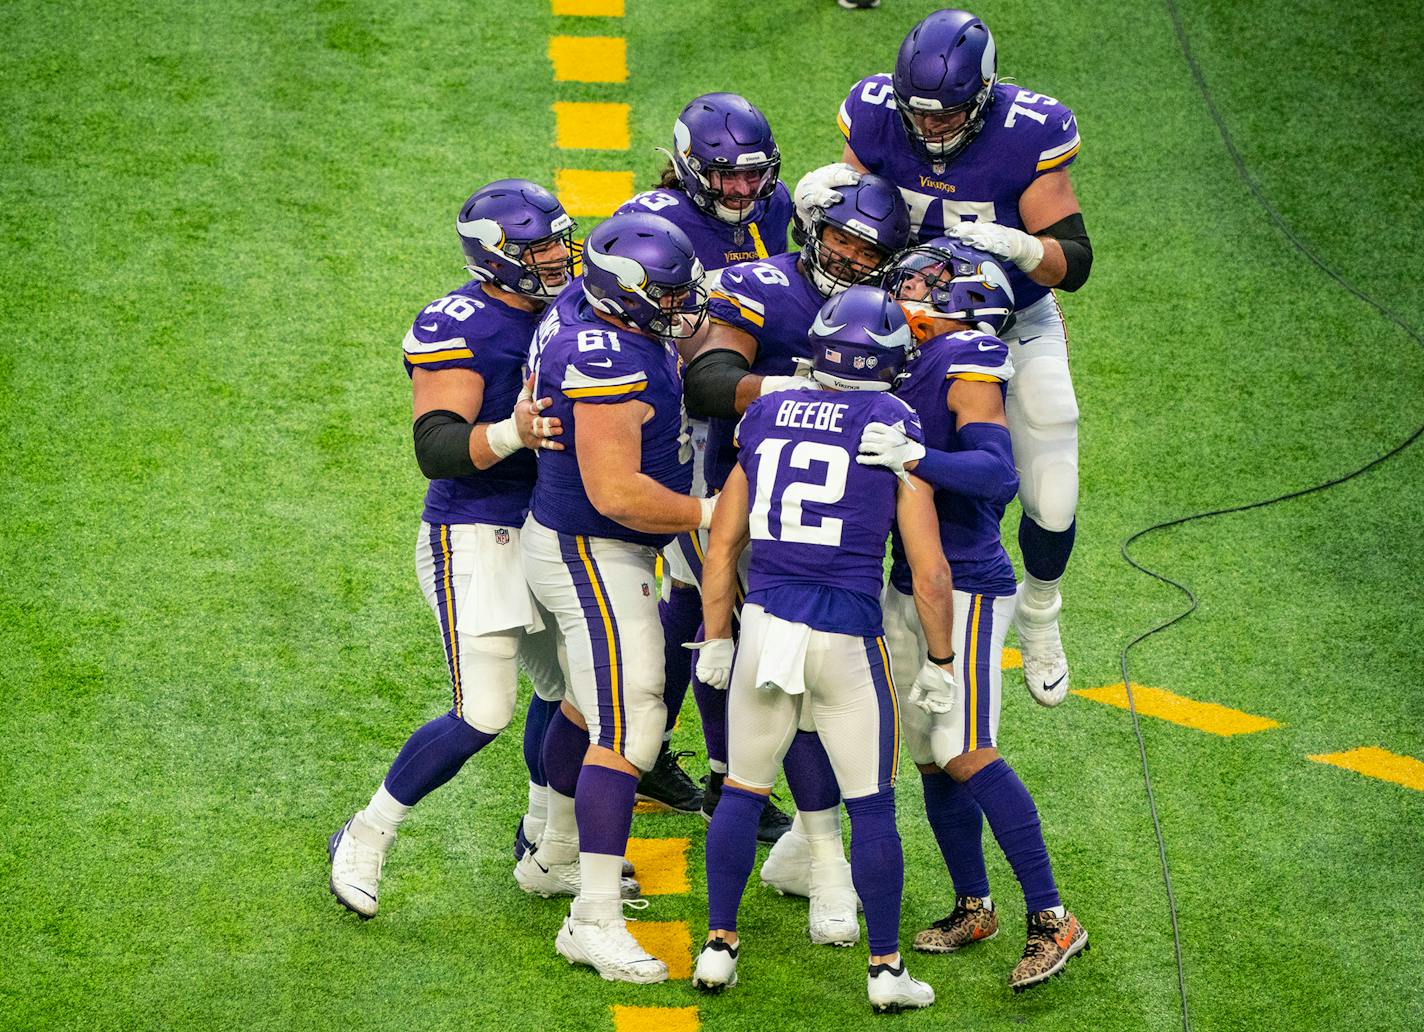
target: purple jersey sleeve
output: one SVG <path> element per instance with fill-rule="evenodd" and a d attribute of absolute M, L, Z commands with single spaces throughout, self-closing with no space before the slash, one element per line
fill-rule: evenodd
<path fill-rule="evenodd" d="M 709 318 L 741 330 L 755 337 L 759 336 L 766 322 L 766 305 L 760 294 L 764 285 L 754 272 L 755 263 L 731 266 L 721 271 L 715 286 L 710 292 Z M 773 273 L 762 273 L 763 277 L 776 276 L 784 281 L 785 277 L 777 270 Z"/>
<path fill-rule="evenodd" d="M 1024 126 L 1033 135 L 1032 147 L 1028 156 L 1033 162 L 1032 177 L 1066 168 L 1074 162 L 1079 152 L 1080 140 L 1075 116 L 1071 109 L 1052 98 L 1019 89 L 1005 119 L 1007 128 L 1014 128 L 1013 122 L 1025 118 Z M 1036 115 L 1044 115 L 1042 123 L 1037 121 Z"/>
<path fill-rule="evenodd" d="M 462 292 L 455 292 L 434 301 L 423 309 L 413 322 L 403 341 L 403 362 L 408 375 L 416 368 L 432 371 L 463 367 L 487 376 L 486 362 L 481 353 L 480 342 L 489 332 L 489 306 L 482 300 Z"/>
<path fill-rule="evenodd" d="M 887 144 L 886 134 L 892 123 L 898 123 L 898 113 L 896 109 L 891 77 L 887 72 L 864 78 L 854 85 L 841 105 L 837 120 L 839 129 L 851 148 L 863 162 L 874 161 L 877 155 Z M 866 165 L 874 171 L 874 166 Z"/>
<path fill-rule="evenodd" d="M 626 350 L 617 330 L 586 329 L 578 332 L 577 354 L 564 365 L 558 388 L 570 401 L 597 404 L 615 404 L 638 399 L 648 386 L 649 378 L 642 359 L 630 348 Z"/>
<path fill-rule="evenodd" d="M 994 382 L 1006 382 L 1012 377 L 1014 370 L 1007 345 L 997 337 L 973 331 L 963 331 L 944 336 L 944 358 L 946 362 L 946 379 L 958 378 Z"/>

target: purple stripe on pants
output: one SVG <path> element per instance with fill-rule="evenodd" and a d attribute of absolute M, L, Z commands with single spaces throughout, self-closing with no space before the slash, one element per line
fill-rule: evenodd
<path fill-rule="evenodd" d="M 433 524 L 430 528 L 430 546 L 433 559 L 434 581 L 437 615 L 452 688 L 452 710 L 457 717 L 462 717 L 462 689 L 460 684 L 458 646 L 456 635 L 457 616 L 454 586 L 450 578 L 451 553 L 449 543 L 450 524 Z"/>
<path fill-rule="evenodd" d="M 994 596 L 977 596 L 980 608 L 975 671 L 977 690 L 975 721 L 976 725 L 976 747 L 981 749 L 993 747 L 991 718 L 993 709 L 992 701 L 989 697 L 991 690 L 991 668 L 996 657 L 992 656 L 993 646 Z"/>
<path fill-rule="evenodd" d="M 575 586 L 588 630 L 592 648 L 598 709 L 599 735 L 597 744 L 621 754 L 626 743 L 624 729 L 625 704 L 623 694 L 622 659 L 618 645 L 618 628 L 605 583 L 592 556 L 591 539 L 559 533 L 562 558 Z M 580 539 L 583 545 L 582 556 L 579 547 Z M 598 605 L 601 596 L 604 606 Z"/>
<path fill-rule="evenodd" d="M 879 767 L 877 781 L 877 790 L 883 792 L 894 787 L 898 746 L 898 721 L 889 672 L 879 638 L 863 638 L 866 655 L 874 686 L 879 717 Z"/>

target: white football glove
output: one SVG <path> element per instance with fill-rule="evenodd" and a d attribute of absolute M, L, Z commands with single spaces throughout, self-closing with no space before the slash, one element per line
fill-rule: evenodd
<path fill-rule="evenodd" d="M 684 643 L 684 647 L 697 652 L 696 675 L 700 680 L 716 689 L 725 691 L 729 687 L 734 654 L 734 644 L 731 638 L 723 638 L 700 642 Z"/>
<path fill-rule="evenodd" d="M 926 453 L 924 445 L 909 438 L 904 431 L 902 423 L 890 425 L 879 422 L 871 422 L 866 425 L 861 438 L 856 462 L 861 465 L 886 467 L 898 475 L 907 474 L 906 464 L 923 458 Z"/>
<path fill-rule="evenodd" d="M 760 397 L 783 390 L 821 390 L 821 384 L 807 376 L 797 375 L 790 376 L 763 376 L 760 388 Z"/>
<path fill-rule="evenodd" d="M 797 184 L 793 196 L 797 219 L 803 229 L 809 230 L 813 208 L 827 208 L 843 200 L 842 195 L 835 188 L 854 185 L 861 179 L 861 173 L 846 163 L 834 163 L 808 172 Z"/>
<path fill-rule="evenodd" d="M 931 714 L 944 714 L 952 711 L 959 700 L 960 689 L 951 671 L 932 663 L 927 659 L 916 677 L 909 695 L 910 703 Z"/>
<path fill-rule="evenodd" d="M 946 228 L 946 232 L 968 245 L 1012 261 L 1025 273 L 1032 272 L 1040 263 L 1044 255 L 1044 244 L 1034 236 L 1012 228 L 993 223 L 979 221 L 975 222 L 961 222 Z"/>

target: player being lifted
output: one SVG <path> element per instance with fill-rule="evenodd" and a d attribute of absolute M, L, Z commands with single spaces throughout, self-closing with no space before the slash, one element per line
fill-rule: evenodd
<path fill-rule="evenodd" d="M 912 441 L 920 437 L 914 410 L 889 393 L 903 369 L 914 340 L 900 306 L 876 286 L 855 286 L 824 303 L 811 330 L 813 376 L 827 392 L 777 391 L 753 401 L 737 427 L 738 463 L 727 479 L 712 530 L 704 572 L 704 611 L 707 639 L 700 647 L 698 673 L 715 684 L 729 684 L 729 772 L 706 841 L 710 931 L 693 976 L 695 987 L 712 992 L 737 983 L 737 911 L 753 863 L 756 818 L 800 727 L 811 727 L 822 742 L 851 819 L 851 864 L 855 887 L 864 904 L 869 948 L 868 994 L 877 1011 L 929 1006 L 936 998 L 931 987 L 908 976 L 898 945 L 904 858 L 894 819 L 900 709 L 923 697 L 952 703 L 951 578 L 940 544 L 931 488 L 909 476 L 901 484 L 884 469 L 853 462 L 862 432 L 868 424 L 895 425 Z M 914 598 L 929 632 L 929 651 L 905 657 L 918 672 L 907 704 L 897 698 L 879 605 L 885 543 L 892 525 L 897 525 L 914 578 Z M 732 617 L 738 558 L 750 540 L 747 596 L 733 665 Z"/>
<path fill-rule="evenodd" d="M 903 254 L 886 276 L 886 286 L 905 304 L 922 343 L 895 392 L 919 413 L 923 437 L 917 441 L 891 425 L 869 425 L 857 461 L 910 473 L 934 485 L 940 540 L 954 576 L 953 668 L 963 695 L 953 706 L 904 707 L 902 722 L 910 754 L 921 772 L 927 816 L 953 879 L 956 901 L 951 914 L 915 936 L 915 949 L 944 954 L 998 934 L 998 916 L 991 899 L 982 845 L 984 816 L 1023 889 L 1028 912 L 1026 947 L 1008 982 L 1016 992 L 1049 979 L 1089 943 L 1086 931 L 1061 903 L 1035 806 L 1023 783 L 997 750 L 1001 698 L 1003 638 L 1014 609 L 1014 570 L 1000 540 L 1000 523 L 1017 486 L 1002 398 L 1015 373 L 1006 345 L 996 335 L 1015 309 L 1008 275 L 990 255 L 945 237 Z M 893 565 L 884 596 L 885 628 L 898 678 L 912 675 L 915 656 L 932 644 L 913 596 L 916 576 L 899 533 L 892 544 Z"/>
<path fill-rule="evenodd" d="M 404 363 L 412 385 L 416 460 L 429 481 L 415 554 L 419 582 L 439 625 L 453 693 L 452 709 L 417 729 L 403 746 L 371 801 L 332 836 L 330 889 L 344 906 L 367 918 L 376 915 L 383 858 L 411 806 L 449 780 L 509 723 L 517 694 L 519 661 L 529 670 L 537 692 L 557 701 L 564 689 L 552 628 L 547 631 L 525 584 L 517 544 L 535 480 L 535 458 L 526 448 L 562 446 L 545 438 L 559 433 L 558 422 L 534 415 L 540 409 L 520 399 L 523 363 L 540 314 L 572 277 L 571 235 L 575 225 L 553 194 L 529 180 L 499 180 L 476 191 L 463 206 L 456 226 L 473 280 L 422 309 L 404 340 Z"/>
<path fill-rule="evenodd" d="M 790 193 L 779 179 L 780 153 L 766 117 L 743 97 L 728 93 L 710 93 L 691 100 L 678 115 L 673 128 L 673 147 L 657 188 L 634 196 L 615 213 L 652 212 L 682 228 L 709 274 L 735 262 L 765 258 L 785 252 L 792 208 Z M 667 746 L 691 678 L 691 654 L 682 645 L 696 637 L 701 618 L 699 583 L 703 545 L 696 534 L 680 534 L 664 552 L 666 567 L 660 613 L 664 629 L 667 720 L 663 746 L 654 765 L 639 781 L 639 796 L 689 813 L 702 807 L 703 794 L 681 768 Z M 706 419 L 691 419 L 694 496 L 705 496 Z M 789 818 L 773 805 L 768 805 L 759 834 L 765 840 L 775 840 L 790 824 Z M 707 740 L 709 758 L 719 772 L 725 772 L 725 741 Z M 723 703 L 703 684 L 694 687 L 698 708 Z M 704 729 L 721 727 L 722 720 L 703 721 Z"/>
<path fill-rule="evenodd" d="M 736 420 L 758 396 L 789 388 L 815 388 L 816 383 L 796 373 L 812 357 L 808 333 L 824 300 L 871 278 L 908 242 L 909 218 L 900 194 L 888 181 L 869 175 L 839 191 L 817 190 L 816 204 L 801 202 L 802 184 L 797 187 L 797 236 L 803 240 L 803 250 L 726 268 L 712 292 L 707 336 L 687 371 L 687 402 L 691 414 L 711 417 L 707 455 L 708 488 L 718 490 L 737 460 L 732 435 Z M 825 769 L 825 757 L 815 734 L 802 734 L 789 752 L 785 769 L 799 811 L 792 828 L 775 846 L 762 869 L 761 878 L 781 891 L 811 897 L 809 932 L 813 943 L 849 945 L 859 939 L 855 894 L 841 845 L 840 800 L 833 781 L 798 775 Z M 708 738 L 726 740 L 724 695 L 722 708 L 703 706 L 704 722 L 722 719 Z M 714 765 L 703 813 L 713 812 L 723 776 Z M 815 171 L 802 180 L 816 183 Z"/>
<path fill-rule="evenodd" d="M 578 844 L 545 836 L 526 858 L 552 866 L 578 861 L 579 893 L 557 935 L 556 950 L 572 963 L 588 964 L 609 980 L 655 982 L 667 979 L 667 966 L 640 947 L 626 929 L 620 901 L 620 879 L 639 773 L 657 758 L 664 727 L 662 632 L 654 587 L 656 554 L 676 534 L 708 525 L 714 500 L 691 497 L 690 445 L 682 402 L 681 361 L 673 341 L 695 331 L 707 312 L 702 269 L 684 232 L 655 215 L 612 216 L 586 238 L 581 286 L 567 290 L 546 315 L 534 340 L 535 393 L 552 397 L 551 416 L 560 420 L 565 450 L 544 452 L 522 541 L 525 575 L 536 597 L 556 618 L 568 652 L 569 698 L 550 722 L 549 735 L 567 734 L 570 723 L 584 723 L 586 748 L 574 787 Z"/>
<path fill-rule="evenodd" d="M 1022 649 L 1025 681 L 1034 698 L 1046 707 L 1060 704 L 1068 695 L 1068 666 L 1059 631 L 1060 583 L 1073 546 L 1078 488 L 1077 405 L 1068 364 L 1065 324 L 1050 287 L 1075 291 L 1087 281 L 1092 261 L 1091 246 L 1067 169 L 1080 150 L 1074 113 L 1055 99 L 998 81 L 995 42 L 983 22 L 964 10 L 940 10 L 913 27 L 900 48 L 893 75 L 872 75 L 853 86 L 840 111 L 839 126 L 846 139 L 844 161 L 854 168 L 887 177 L 899 187 L 909 207 L 916 238 L 923 242 L 947 233 L 1005 259 L 1016 302 L 1015 320 L 1004 334 L 1016 371 L 1005 401 L 1024 513 L 1017 531 L 1026 569 L 1014 621 Z M 855 178 L 853 170 L 825 177 L 827 187 Z"/>

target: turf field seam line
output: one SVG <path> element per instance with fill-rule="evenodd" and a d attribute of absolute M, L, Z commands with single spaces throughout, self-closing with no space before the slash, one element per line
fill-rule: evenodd
<path fill-rule="evenodd" d="M 1131 555 L 1131 546 L 1148 534 L 1208 518 L 1256 509 L 1323 491 L 1356 478 L 1406 450 L 1424 434 L 1424 423 L 1401 442 L 1358 468 L 1331 480 L 1272 498 L 1181 517 L 1144 528 L 1124 539 L 1119 552 L 1131 567 L 1183 593 L 1189 601 L 1187 609 L 1141 633 L 1125 645 L 1120 653 L 1120 670 L 1143 773 L 1144 786 L 1154 827 L 1171 922 L 1183 1031 L 1190 1032 L 1190 1016 L 1176 900 L 1172 885 L 1161 824 L 1151 784 L 1149 763 L 1130 677 L 1129 653 L 1136 644 L 1171 627 L 1196 611 L 1199 603 L 1194 593 L 1184 584 L 1139 564 Z M 1336 283 L 1402 329 L 1417 344 L 1424 348 L 1424 337 L 1400 315 L 1352 284 L 1322 260 L 1288 225 L 1264 195 L 1236 147 L 1197 62 L 1175 0 L 1163 0 L 1179 43 L 1184 59 L 1231 160 L 1251 194 L 1289 243 Z"/>

